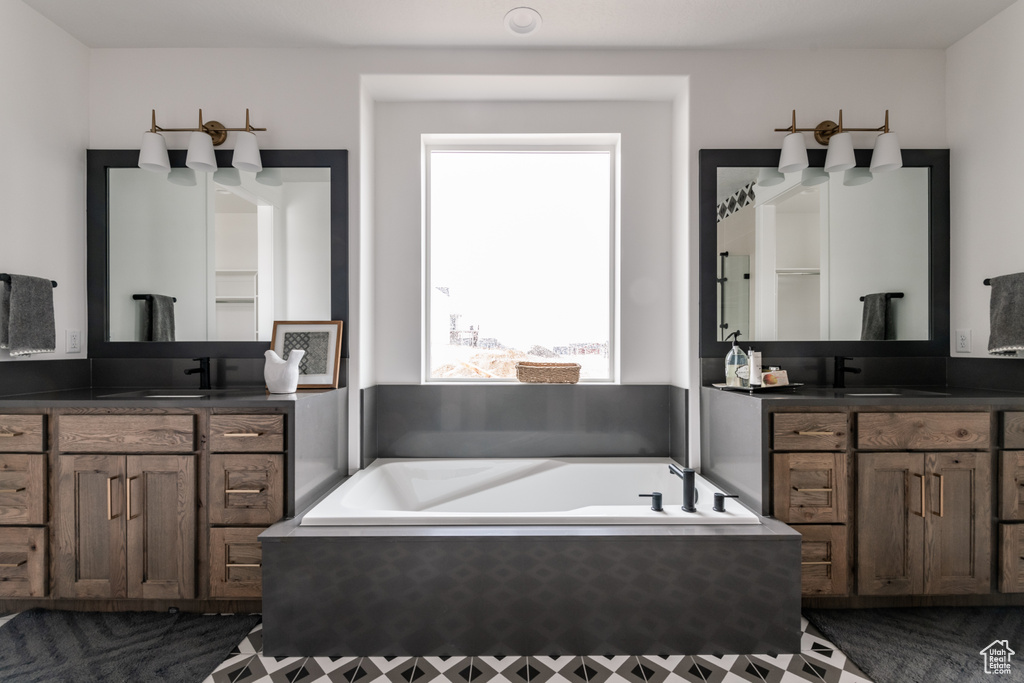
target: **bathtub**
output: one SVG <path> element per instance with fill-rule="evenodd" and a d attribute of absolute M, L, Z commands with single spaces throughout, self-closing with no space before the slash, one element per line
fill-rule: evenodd
<path fill-rule="evenodd" d="M 353 475 L 302 517 L 301 526 L 464 525 L 711 525 L 760 524 L 760 518 L 734 499 L 726 500 L 725 512 L 712 511 L 713 495 L 717 490 L 710 482 L 697 476 L 698 503 L 696 513 L 682 512 L 682 481 L 668 470 L 669 458 L 573 457 L 569 458 L 473 459 L 380 459 Z M 662 492 L 664 511 L 652 511 L 650 498 L 640 498 L 640 493 Z"/>

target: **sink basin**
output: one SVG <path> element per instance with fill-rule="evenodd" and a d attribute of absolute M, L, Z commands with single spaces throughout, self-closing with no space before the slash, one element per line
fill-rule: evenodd
<path fill-rule="evenodd" d="M 858 387 L 838 388 L 818 387 L 808 389 L 803 393 L 814 393 L 818 395 L 830 395 L 836 397 L 927 397 L 950 396 L 950 393 L 905 387 Z"/>
<path fill-rule="evenodd" d="M 845 396 L 874 397 L 884 397 L 899 396 L 903 394 L 897 392 L 844 392 Z"/>
<path fill-rule="evenodd" d="M 137 390 L 98 395 L 97 398 L 135 399 L 200 399 L 228 395 L 238 390 L 227 389 L 207 390 L 150 389 L 152 390 Z"/>

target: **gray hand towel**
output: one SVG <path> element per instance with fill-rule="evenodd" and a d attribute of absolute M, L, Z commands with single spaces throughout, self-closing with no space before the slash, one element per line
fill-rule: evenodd
<path fill-rule="evenodd" d="M 56 343 L 53 297 L 53 285 L 49 279 L 11 274 L 11 282 L 3 282 L 0 288 L 0 348 L 7 349 L 12 357 L 37 353 L 51 353 L 55 351 Z"/>
<path fill-rule="evenodd" d="M 988 353 L 998 355 L 1014 355 L 1016 351 L 1024 350 L 1024 272 L 991 278 L 990 313 L 990 329 Z"/>
<path fill-rule="evenodd" d="M 143 309 L 143 328 L 145 332 L 145 341 L 175 341 L 174 299 L 170 296 L 160 295 L 148 295 L 145 301 Z"/>
<path fill-rule="evenodd" d="M 861 340 L 892 340 L 896 339 L 894 312 L 891 299 L 884 293 L 865 294 L 862 317 L 862 329 Z"/>

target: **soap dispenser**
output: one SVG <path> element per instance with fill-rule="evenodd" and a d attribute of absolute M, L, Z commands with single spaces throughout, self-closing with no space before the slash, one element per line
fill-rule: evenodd
<path fill-rule="evenodd" d="M 749 387 L 749 361 L 748 357 L 738 345 L 736 340 L 741 332 L 737 330 L 726 338 L 727 342 L 731 337 L 733 344 L 725 360 L 725 374 L 727 386 L 748 389 Z"/>

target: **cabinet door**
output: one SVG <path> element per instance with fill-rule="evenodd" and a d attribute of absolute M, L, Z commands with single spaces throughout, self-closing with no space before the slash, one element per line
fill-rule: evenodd
<path fill-rule="evenodd" d="M 213 524 L 234 525 L 269 525 L 279 520 L 283 514 L 283 456 L 279 454 L 232 454 L 214 453 L 210 455 L 209 476 L 209 522 Z"/>
<path fill-rule="evenodd" d="M 59 597 L 76 598 L 121 598 L 127 596 L 125 526 L 125 460 L 123 456 L 101 455 L 70 456 L 58 456 L 58 493 L 56 584 Z"/>
<path fill-rule="evenodd" d="M 858 453 L 857 458 L 858 485 L 857 490 L 857 523 L 858 593 L 865 595 L 891 595 L 921 593 L 923 589 L 923 562 L 925 483 L 923 454 L 909 453 Z"/>
<path fill-rule="evenodd" d="M 219 527 L 210 529 L 210 598 L 260 598 L 262 594 L 262 557 L 261 546 L 258 537 L 266 528 L 230 528 Z"/>
<path fill-rule="evenodd" d="M 989 593 L 991 586 L 991 457 L 990 453 L 926 453 L 925 458 L 925 476 L 928 482 L 927 491 L 924 577 L 926 593 L 937 594 Z"/>
<path fill-rule="evenodd" d="M 192 456 L 153 456 L 127 456 L 127 477 L 125 485 L 127 541 L 128 598 L 192 598 L 195 594 L 195 484 L 194 461 Z"/>
<path fill-rule="evenodd" d="M 0 525 L 30 524 L 39 525 L 46 523 L 46 455 L 39 453 L 34 454 L 0 454 Z"/>
<path fill-rule="evenodd" d="M 792 528 L 802 534 L 801 555 L 801 577 L 802 595 L 809 597 L 822 596 L 844 595 L 848 594 L 849 575 L 847 558 L 848 552 L 846 525 L 793 525 Z"/>
<path fill-rule="evenodd" d="M 774 479 L 774 514 L 779 520 L 790 523 L 841 523 L 847 520 L 847 473 L 845 453 L 775 453 L 773 473 Z"/>
<path fill-rule="evenodd" d="M 1004 451 L 999 455 L 1000 465 L 1000 518 L 1006 520 L 1024 520 L 1024 451 Z"/>

